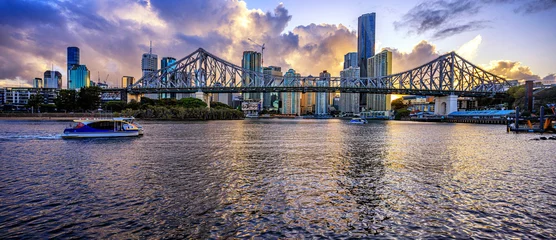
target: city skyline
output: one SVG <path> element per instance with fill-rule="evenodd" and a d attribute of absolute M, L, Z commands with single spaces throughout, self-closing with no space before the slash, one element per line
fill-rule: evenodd
<path fill-rule="evenodd" d="M 295 4 L 291 1 L 285 1 L 281 4 L 275 1 L 190 1 L 186 10 L 184 3 L 174 3 L 154 1 L 127 2 L 111 1 L 87 1 L 81 4 L 73 2 L 35 1 L 3 1 L 0 5 L 3 17 L 0 21 L 3 32 L 11 32 L 0 41 L 0 48 L 3 52 L 0 61 L 0 86 L 31 86 L 34 78 L 39 76 L 53 64 L 55 70 L 63 73 L 64 87 L 67 81 L 66 68 L 66 47 L 75 46 L 81 49 L 82 63 L 87 65 L 93 73 L 98 72 L 104 76 L 108 73 L 113 77 L 107 82 L 111 85 L 118 85 L 122 76 L 141 77 L 140 59 L 143 53 L 148 52 L 149 40 L 153 40 L 153 52 L 159 56 L 180 59 L 199 47 L 203 47 L 209 51 L 231 62 L 240 65 L 242 51 L 258 51 L 259 47 L 246 40 L 250 38 L 259 43 L 266 43 L 265 64 L 279 66 L 285 69 L 293 68 L 303 75 L 315 75 L 326 68 L 334 76 L 339 76 L 339 71 L 343 69 L 344 54 L 357 51 L 357 19 L 361 14 L 376 12 L 376 52 L 380 52 L 382 48 L 389 48 L 393 53 L 393 73 L 421 65 L 443 53 L 455 50 L 463 56 L 492 72 L 513 79 L 519 78 L 536 79 L 554 77 L 554 58 L 556 34 L 551 30 L 556 23 L 547 20 L 554 19 L 555 4 L 550 1 L 526 1 L 518 3 L 510 1 L 462 1 L 468 5 L 461 5 L 456 1 L 393 1 L 388 4 L 384 1 L 359 4 L 352 0 L 341 4 L 316 4 L 312 1 Z M 535 37 L 535 42 L 510 34 L 516 29 Z M 53 14 L 29 17 L 34 11 L 52 10 Z M 315 14 L 332 7 L 336 9 L 325 16 Z M 209 19 L 212 15 L 206 12 L 212 12 L 221 17 L 216 20 Z M 450 12 L 455 6 L 460 6 L 463 12 Z M 495 10 L 499 12 L 484 20 L 480 20 Z M 470 18 L 459 25 L 456 19 Z M 192 13 L 180 15 L 178 9 Z M 431 10 L 438 10 L 440 15 L 434 15 Z M 536 3 L 544 3 L 542 9 Z M 504 37 L 492 37 L 493 33 Z M 300 11 L 310 12 L 303 16 Z M 77 13 L 74 17 L 69 12 Z M 181 25 L 185 20 L 190 22 Z"/>

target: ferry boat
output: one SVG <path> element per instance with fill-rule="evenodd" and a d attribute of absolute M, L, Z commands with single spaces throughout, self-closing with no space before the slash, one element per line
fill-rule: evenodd
<path fill-rule="evenodd" d="M 350 120 L 350 123 L 353 124 L 366 124 L 369 122 L 365 119 L 359 118 L 354 118 Z"/>
<path fill-rule="evenodd" d="M 65 129 L 63 135 L 62 133 L 62 138 L 84 138 L 107 137 L 135 137 L 141 135 L 143 130 L 139 128 L 136 124 L 128 122 L 133 119 L 129 118 L 112 118 L 110 119 L 94 119 L 74 120 L 75 126 Z"/>

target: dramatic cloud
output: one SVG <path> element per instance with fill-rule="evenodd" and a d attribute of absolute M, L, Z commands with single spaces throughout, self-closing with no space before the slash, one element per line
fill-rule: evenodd
<path fill-rule="evenodd" d="M 528 66 L 523 66 L 520 62 L 505 60 L 501 60 L 497 61 L 491 61 L 489 66 L 486 67 L 486 70 L 492 73 L 500 76 L 505 78 L 509 80 L 535 80 L 537 81 L 541 79 L 538 75 L 534 74 Z"/>
<path fill-rule="evenodd" d="M 479 30 L 489 27 L 489 21 L 482 19 L 474 19 L 473 16 L 480 12 L 486 5 L 501 4 L 507 4 L 512 3 L 518 5 L 513 12 L 534 13 L 550 9 L 556 7 L 556 0 L 523 0 L 519 1 L 513 0 L 438 0 L 430 1 L 430 0 L 419 4 L 411 9 L 404 15 L 400 21 L 393 22 L 396 30 L 407 29 L 408 34 L 425 34 L 431 32 L 433 38 L 440 39 L 452 36 L 464 32 Z"/>
<path fill-rule="evenodd" d="M 397 73 L 405 71 L 422 65 L 435 59 L 441 55 L 437 51 L 435 46 L 431 44 L 426 41 L 422 41 L 413 47 L 412 51 L 408 53 L 399 51 L 398 49 L 392 48 L 383 48 L 392 52 L 392 72 Z"/>
<path fill-rule="evenodd" d="M 477 35 L 475 38 L 459 47 L 456 51 L 457 54 L 469 61 L 473 60 L 477 55 L 478 48 L 482 41 L 482 39 L 481 35 Z"/>
<path fill-rule="evenodd" d="M 553 74 L 550 74 L 546 76 L 542 79 L 542 83 L 545 85 L 549 85 L 556 84 L 556 74 L 552 73 Z"/>
<path fill-rule="evenodd" d="M 0 78 L 3 85 L 16 83 L 5 79 L 21 79 L 31 85 L 33 77 L 42 77 L 44 71 L 51 69 L 52 65 L 64 75 L 64 87 L 66 82 L 66 50 L 67 46 L 78 46 L 81 51 L 81 63 L 86 64 L 91 72 L 91 78 L 105 80 L 107 74 L 111 74 L 107 82 L 112 86 L 119 86 L 122 75 L 141 76 L 140 62 L 142 53 L 147 52 L 149 48 L 149 41 L 153 40 L 153 52 L 161 58 L 167 56 L 180 59 L 200 47 L 229 61 L 239 65 L 244 50 L 261 50 L 258 46 L 249 41 L 248 38 L 266 46 L 264 54 L 264 64 L 280 66 L 284 69 L 293 68 L 303 75 L 316 75 L 325 69 L 337 76 L 342 67 L 343 55 L 348 52 L 356 50 L 356 33 L 341 25 L 317 25 L 299 26 L 290 32 L 283 33 L 292 17 L 282 3 L 270 12 L 266 12 L 256 9 L 248 9 L 244 1 L 202 0 L 183 1 L 179 0 L 155 1 L 114 0 L 96 1 L 91 0 L 75 1 L 2 0 L 0 4 L 0 31 L 7 34 L 0 34 Z"/>

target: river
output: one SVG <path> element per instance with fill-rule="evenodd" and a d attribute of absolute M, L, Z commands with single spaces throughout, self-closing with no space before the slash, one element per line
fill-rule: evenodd
<path fill-rule="evenodd" d="M 113 139 L 65 140 L 59 137 L 68 122 L 0 120 L 0 238 L 117 238 L 238 238 L 249 237 L 272 238 L 392 238 L 556 238 L 556 141 L 531 141 L 537 134 L 507 134 L 503 125 L 486 125 L 384 121 L 354 126 L 342 120 L 279 120 L 214 121 L 204 122 L 142 122 L 146 134 L 139 138 Z"/>

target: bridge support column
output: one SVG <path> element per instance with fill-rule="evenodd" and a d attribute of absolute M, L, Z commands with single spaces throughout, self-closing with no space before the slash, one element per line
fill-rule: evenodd
<path fill-rule="evenodd" d="M 447 95 L 449 96 L 445 96 L 435 97 L 435 107 L 434 114 L 437 115 L 447 115 L 458 110 L 457 107 L 457 102 L 458 96 L 456 95 Z"/>
<path fill-rule="evenodd" d="M 127 93 L 127 103 L 128 103 L 132 100 L 137 100 L 135 101 L 140 102 L 141 98 L 144 95 L 142 94 L 133 94 Z"/>
<path fill-rule="evenodd" d="M 195 98 L 199 99 L 206 103 L 208 108 L 210 108 L 210 98 L 209 94 L 205 93 L 201 91 L 199 91 L 195 93 Z"/>

